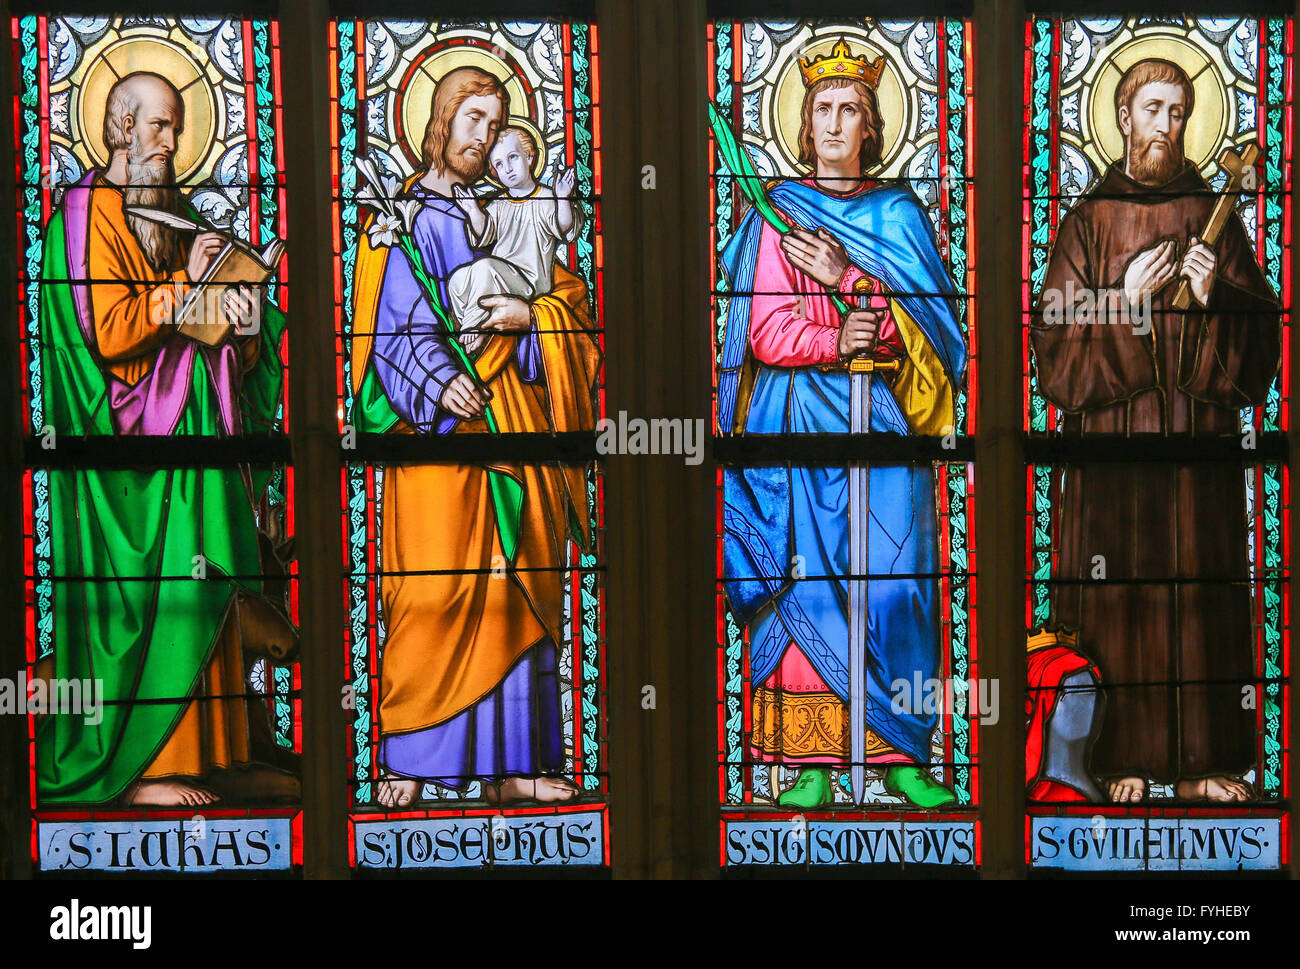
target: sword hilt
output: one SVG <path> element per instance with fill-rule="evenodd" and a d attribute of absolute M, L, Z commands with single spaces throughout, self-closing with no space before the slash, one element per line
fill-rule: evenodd
<path fill-rule="evenodd" d="M 850 359 L 848 365 L 849 374 L 872 373 L 878 371 L 891 371 L 896 372 L 901 369 L 901 361 L 896 359 L 880 361 L 874 359 L 868 355 L 857 355 Z M 859 300 L 859 308 L 866 308 L 868 295 L 874 291 L 875 285 L 873 281 L 865 277 L 858 280 L 854 285 L 854 291 Z"/>
<path fill-rule="evenodd" d="M 901 361 L 896 359 L 883 361 L 879 361 L 867 356 L 855 356 L 848 362 L 848 372 L 852 374 L 886 371 L 898 372 L 901 368 Z"/>
<path fill-rule="evenodd" d="M 864 294 L 866 294 L 874 292 L 875 282 L 868 277 L 864 276 L 856 281 L 854 285 L 854 293 L 858 296 L 859 302 L 859 308 L 865 308 L 867 304 L 864 300 Z"/>

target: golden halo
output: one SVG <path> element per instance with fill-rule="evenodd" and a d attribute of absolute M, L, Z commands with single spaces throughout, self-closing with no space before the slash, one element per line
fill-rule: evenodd
<path fill-rule="evenodd" d="M 798 139 L 803 101 L 806 91 L 798 59 L 828 55 L 840 38 L 836 35 L 822 38 L 790 57 L 777 80 L 768 108 L 774 115 L 774 121 L 769 130 L 776 132 L 775 142 L 794 170 L 806 171 L 810 167 L 799 162 Z M 903 87 L 899 71 L 893 67 L 888 52 L 877 48 L 858 38 L 853 37 L 848 40 L 854 56 L 866 55 L 872 62 L 883 54 L 886 58 L 886 64 L 876 91 L 878 103 L 884 123 L 882 135 L 882 154 L 878 169 L 886 169 L 901 149 L 910 114 L 910 102 Z"/>
<path fill-rule="evenodd" d="M 1194 91 L 1194 105 L 1184 130 L 1184 151 L 1187 159 L 1200 168 L 1216 154 L 1227 135 L 1230 114 L 1227 89 L 1209 57 L 1200 48 L 1181 37 L 1163 33 L 1151 33 L 1134 38 L 1121 46 L 1095 69 L 1088 102 L 1084 136 L 1086 144 L 1102 169 L 1123 157 L 1123 136 L 1119 128 L 1114 98 L 1121 76 L 1137 62 L 1150 58 L 1160 58 L 1178 64 L 1191 78 Z"/>
<path fill-rule="evenodd" d="M 511 106 L 517 110 L 521 107 L 531 108 L 524 83 L 506 61 L 486 49 L 468 44 L 458 44 L 439 50 L 423 60 L 411 74 L 404 87 L 399 93 L 399 102 L 396 107 L 404 136 L 402 146 L 413 164 L 420 164 L 422 143 L 431 108 L 433 92 L 438 80 L 454 69 L 467 66 L 478 68 L 494 76 L 504 84 L 509 95 Z M 539 140 L 539 151 L 543 150 L 544 142 Z"/>
<path fill-rule="evenodd" d="M 532 173 L 535 181 L 539 180 L 546 167 L 547 157 L 547 144 L 541 130 L 527 118 L 519 116 L 511 115 L 502 127 L 512 126 L 524 129 L 533 137 L 537 150 L 532 167 Z M 493 169 L 489 160 L 485 170 L 485 174 L 488 180 L 499 187 L 503 187 L 496 177 Z"/>
<path fill-rule="evenodd" d="M 168 40 L 150 36 L 135 36 L 121 39 L 108 46 L 89 67 L 76 91 L 77 104 L 74 110 L 83 143 L 94 165 L 104 167 L 110 162 L 110 154 L 103 140 L 103 124 L 109 90 L 119 79 L 134 72 L 147 71 L 164 77 L 180 91 L 184 107 L 184 128 L 178 139 L 173 164 L 178 182 L 183 182 L 203 165 L 215 139 L 217 123 L 217 104 L 214 92 L 202 68 L 185 49 Z"/>

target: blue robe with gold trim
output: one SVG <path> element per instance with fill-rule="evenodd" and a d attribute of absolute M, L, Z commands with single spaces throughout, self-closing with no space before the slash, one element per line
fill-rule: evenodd
<path fill-rule="evenodd" d="M 848 472 L 845 467 L 774 467 L 727 469 L 724 473 L 724 576 L 726 591 L 739 621 L 749 624 L 751 683 L 761 683 L 774 671 L 791 641 L 797 644 L 830 688 L 847 703 L 849 687 L 848 575 L 849 571 Z M 879 376 L 870 376 L 871 432 L 942 434 L 952 419 L 952 396 L 965 366 L 965 344 L 953 304 L 955 293 L 933 240 L 931 225 L 916 197 L 906 187 L 886 186 L 849 197 L 835 197 L 796 181 L 773 188 L 770 197 L 794 224 L 813 232 L 822 226 L 843 244 L 852 263 L 882 283 L 909 356 L 892 387 Z M 937 678 L 940 655 L 938 532 L 932 467 L 876 465 L 869 470 L 870 506 L 866 701 L 868 726 L 899 752 L 926 763 L 937 715 L 921 713 L 918 697 L 903 714 L 892 709 L 896 681 Z M 846 371 L 769 367 L 756 363 L 756 377 L 743 426 L 747 434 L 849 433 L 850 378 Z M 723 263 L 731 289 L 718 390 L 720 427 L 733 427 L 740 373 L 748 348 L 750 304 L 762 221 L 751 211 L 726 250 Z M 793 579 L 795 562 L 804 578 Z"/>

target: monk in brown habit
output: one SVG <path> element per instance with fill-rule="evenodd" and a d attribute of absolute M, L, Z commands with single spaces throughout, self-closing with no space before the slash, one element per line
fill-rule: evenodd
<path fill-rule="evenodd" d="M 1156 435 L 1237 436 L 1240 409 L 1263 403 L 1280 361 L 1280 308 L 1253 255 L 1243 224 L 1234 212 L 1214 247 L 1199 240 L 1216 198 L 1183 151 L 1183 132 L 1194 105 L 1193 86 L 1183 70 L 1171 62 L 1149 58 L 1129 68 L 1116 90 L 1117 121 L 1125 141 L 1124 158 L 1110 166 L 1098 186 L 1062 220 L 1031 334 L 1041 392 L 1064 412 L 1065 435 Z M 1104 719 L 1091 764 L 1113 802 L 1143 800 L 1147 781 L 1174 784 L 1178 798 L 1241 802 L 1252 795 L 1242 777 L 1256 761 L 1255 714 L 1242 696 L 1255 677 L 1247 566 L 1243 472 L 1240 464 L 1079 464 L 1067 468 L 1060 498 L 1058 585 L 1053 602 L 1056 622 L 1080 630 L 1080 646 L 1098 661 L 1106 694 Z M 1189 282 L 1193 300 L 1185 312 L 1171 305 L 1181 278 Z"/>

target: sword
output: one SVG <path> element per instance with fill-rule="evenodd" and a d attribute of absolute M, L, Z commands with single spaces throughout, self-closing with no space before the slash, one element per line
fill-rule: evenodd
<path fill-rule="evenodd" d="M 861 805 L 865 797 L 866 694 L 866 667 L 868 612 L 869 532 L 869 466 L 865 463 L 850 463 L 849 468 L 849 520 L 850 542 L 849 627 L 850 692 L 849 701 L 850 741 L 850 777 L 854 805 Z M 880 370 L 899 370 L 901 361 L 876 361 L 865 354 L 851 358 L 848 367 L 850 378 L 850 433 L 869 434 L 871 422 L 871 374 Z M 869 308 L 873 283 L 863 278 L 855 286 L 859 308 Z"/>

